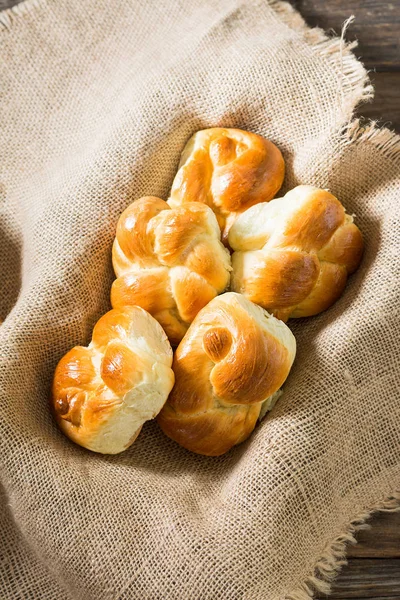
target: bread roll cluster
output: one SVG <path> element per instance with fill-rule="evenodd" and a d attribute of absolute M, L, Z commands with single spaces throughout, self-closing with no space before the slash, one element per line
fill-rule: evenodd
<path fill-rule="evenodd" d="M 291 369 L 296 353 L 296 340 L 285 322 L 291 318 L 315 315 L 328 308 L 342 295 L 348 276 L 358 268 L 364 247 L 361 233 L 338 199 L 326 190 L 302 184 L 280 198 L 273 199 L 282 184 L 285 170 L 282 155 L 273 143 L 255 134 L 235 129 L 214 128 L 197 132 L 185 146 L 168 201 L 149 195 L 132 203 L 119 218 L 112 255 L 116 277 L 111 290 L 112 310 L 97 321 L 89 347 L 76 346 L 60 360 L 55 372 L 52 399 L 57 421 L 62 431 L 78 444 L 96 452 L 114 454 L 132 445 L 145 421 L 155 417 L 164 433 L 190 451 L 211 456 L 221 455 L 247 438 L 260 417 L 273 406 Z M 173 362 L 171 345 L 176 348 Z"/>

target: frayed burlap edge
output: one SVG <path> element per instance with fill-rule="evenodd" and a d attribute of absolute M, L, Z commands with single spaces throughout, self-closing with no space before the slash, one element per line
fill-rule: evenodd
<path fill-rule="evenodd" d="M 335 133 L 339 136 L 339 148 L 343 149 L 347 146 L 351 145 L 368 143 L 374 146 L 388 159 L 396 163 L 400 163 L 400 136 L 386 127 L 378 127 L 377 122 L 358 118 L 354 119 L 355 110 L 359 104 L 372 101 L 374 97 L 374 88 L 370 81 L 368 72 L 360 61 L 354 55 L 353 51 L 358 45 L 357 41 L 346 43 L 345 36 L 347 28 L 355 18 L 352 16 L 344 22 L 340 38 L 336 36 L 330 37 L 320 28 L 310 28 L 300 14 L 287 2 L 280 0 L 269 0 L 269 4 L 273 8 L 277 18 L 290 29 L 299 33 L 310 47 L 310 52 L 325 58 L 337 74 L 338 78 L 338 97 L 341 108 L 340 122 Z"/>
<path fill-rule="evenodd" d="M 350 145 L 371 144 L 389 160 L 400 165 L 400 136 L 387 128 L 379 128 L 376 122 L 353 118 L 356 107 L 361 103 L 371 101 L 374 96 L 374 90 L 366 70 L 362 64 L 351 51 L 357 46 L 357 42 L 345 43 L 344 36 L 347 26 L 351 23 L 352 17 L 344 23 L 341 37 L 328 37 L 320 28 L 309 28 L 299 13 L 290 5 L 280 0 L 271 0 L 270 3 L 277 15 L 289 28 L 299 32 L 310 46 L 310 50 L 324 57 L 338 74 L 338 97 L 341 107 L 341 118 L 345 124 L 339 127 L 338 149 L 343 150 Z M 329 594 L 333 583 L 343 566 L 347 564 L 346 555 L 348 545 L 357 544 L 356 535 L 360 530 L 368 528 L 367 520 L 379 512 L 400 512 L 400 491 L 395 491 L 350 521 L 343 532 L 327 545 L 307 579 L 294 590 L 285 596 L 283 600 L 312 600 L 316 593 Z"/>
<path fill-rule="evenodd" d="M 315 593 L 329 594 L 333 583 L 343 566 L 347 564 L 346 555 L 348 545 L 353 545 L 357 543 L 355 536 L 360 530 L 370 527 L 366 523 L 375 513 L 384 512 L 400 512 L 400 491 L 394 491 L 358 516 L 351 520 L 349 524 L 324 550 L 307 579 L 293 591 L 285 596 L 283 600 L 313 600 Z M 355 119 L 345 126 L 340 133 L 339 144 L 340 149 L 344 150 L 347 146 L 352 146 L 360 144 L 371 144 L 389 160 L 400 166 L 400 136 L 386 128 L 378 128 L 376 122 L 368 122 L 364 123 L 359 119 Z"/>
<path fill-rule="evenodd" d="M 359 103 L 371 101 L 374 95 L 374 89 L 370 81 L 367 71 L 362 64 L 355 56 L 352 51 L 357 47 L 357 41 L 346 43 L 345 34 L 347 29 L 354 19 L 351 15 L 342 26 L 341 36 L 329 36 L 320 28 L 310 28 L 300 14 L 289 4 L 281 0 L 269 0 L 270 5 L 274 10 L 276 17 L 290 29 L 297 32 L 309 46 L 310 54 L 317 54 L 326 60 L 336 73 L 338 78 L 337 99 L 341 109 L 340 120 L 349 122 L 353 116 L 355 108 Z"/>
<path fill-rule="evenodd" d="M 347 146 L 367 143 L 376 147 L 387 159 L 400 165 L 400 136 L 386 128 L 378 128 L 376 121 L 364 121 L 360 119 L 353 119 L 355 109 L 360 103 L 371 101 L 374 95 L 374 89 L 365 68 L 352 52 L 358 42 L 346 43 L 344 37 L 347 28 L 353 18 L 348 19 L 343 26 L 341 37 L 328 37 L 320 28 L 310 28 L 301 16 L 291 5 L 281 0 L 268 0 L 277 18 L 292 30 L 298 32 L 308 44 L 311 52 L 325 58 L 338 75 L 338 99 L 341 109 L 339 131 L 339 148 L 344 150 Z M 347 546 L 357 544 L 356 533 L 370 526 L 366 522 L 377 512 L 400 512 L 400 491 L 396 491 L 381 500 L 357 517 L 351 520 L 342 533 L 328 544 L 307 579 L 294 590 L 285 596 L 283 600 L 312 600 L 316 593 L 329 594 L 334 581 L 343 566 L 347 563 L 346 556 Z M 15 6 L 0 13 L 0 29 L 8 30 L 21 18 L 47 5 L 49 0 L 25 0 Z"/>
<path fill-rule="evenodd" d="M 9 30 L 19 18 L 45 6 L 48 2 L 48 0 L 25 0 L 12 7 L 7 9 L 0 12 L 0 29 Z"/>
<path fill-rule="evenodd" d="M 303 583 L 290 593 L 282 600 L 313 600 L 315 593 L 329 594 L 333 583 L 343 566 L 347 564 L 346 555 L 348 545 L 353 545 L 357 543 L 355 536 L 358 531 L 369 527 L 366 523 L 375 513 L 384 512 L 400 512 L 400 491 L 395 491 L 352 520 L 342 533 L 329 543 L 316 563 L 312 572 Z M 340 133 L 339 147 L 342 151 L 348 146 L 352 146 L 360 144 L 371 144 L 389 160 L 400 166 L 400 136 L 386 128 L 378 128 L 376 122 L 369 122 L 363 123 L 361 119 L 355 119 L 345 126 Z"/>
<path fill-rule="evenodd" d="M 364 512 L 356 518 L 352 520 L 343 533 L 337 536 L 332 543 L 328 544 L 314 568 L 313 573 L 309 575 L 305 582 L 299 586 L 293 591 L 284 597 L 284 600 L 313 600 L 315 593 L 329 594 L 334 581 L 343 566 L 347 564 L 346 555 L 348 545 L 355 545 L 357 542 L 355 535 L 361 530 L 369 528 L 369 525 L 365 522 L 369 519 L 376 513 L 383 512 L 400 512 L 400 491 L 394 492 L 385 500 L 380 501 L 374 506 Z"/>
<path fill-rule="evenodd" d="M 396 133 L 387 128 L 379 128 L 376 121 L 371 121 L 365 122 L 361 119 L 355 119 L 346 126 L 341 134 L 340 143 L 342 147 L 358 144 L 371 144 L 389 160 L 400 166 L 400 136 Z"/>

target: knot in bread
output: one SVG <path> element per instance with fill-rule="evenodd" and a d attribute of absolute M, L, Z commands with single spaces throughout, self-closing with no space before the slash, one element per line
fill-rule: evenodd
<path fill-rule="evenodd" d="M 296 346 L 294 337 L 286 325 L 240 295 L 233 293 L 226 293 L 213 300 L 199 312 L 176 351 L 173 364 L 176 380 L 175 386 L 157 420 L 165 433 L 186 448 L 199 454 L 220 455 L 249 436 L 255 425 L 263 403 L 281 387 L 289 372 L 295 356 Z"/>
<path fill-rule="evenodd" d="M 144 309 L 137 307 L 110 310 L 95 325 L 91 342 L 88 347 L 76 346 L 61 359 L 55 371 L 52 392 L 53 405 L 57 421 L 62 431 L 75 442 L 95 452 L 114 454 L 123 451 L 133 443 L 145 421 L 152 418 L 160 411 L 174 383 L 174 375 L 172 369 L 172 351 L 167 338 L 160 325 Z"/>
<path fill-rule="evenodd" d="M 240 216 L 230 230 L 229 242 L 233 250 L 231 290 L 241 293 L 279 318 L 286 321 L 289 317 L 304 317 L 317 314 L 332 305 L 342 294 L 349 274 L 356 270 L 361 260 L 363 249 L 363 239 L 360 231 L 337 198 L 327 191 L 310 186 L 297 186 L 282 198 L 254 206 Z"/>
<path fill-rule="evenodd" d="M 256 203 L 270 201 L 280 188 L 284 178 L 284 160 L 278 148 L 270 141 L 256 134 L 237 129 L 211 128 L 197 132 L 191 137 L 183 151 L 177 174 L 174 180 L 168 202 L 173 207 L 189 202 L 202 202 L 211 207 L 216 214 L 223 236 L 224 243 L 226 243 L 229 229 L 237 215 Z"/>
<path fill-rule="evenodd" d="M 131 204 L 120 217 L 113 247 L 113 265 L 117 278 L 112 287 L 111 300 L 113 307 L 136 305 L 143 307 L 159 321 L 173 345 L 177 345 L 198 312 L 214 297 L 225 290 L 229 284 L 231 266 L 229 253 L 220 241 L 220 231 L 215 216 L 210 208 L 201 203 L 188 203 L 173 209 L 163 200 L 153 197 L 145 197 Z"/>
<path fill-rule="evenodd" d="M 209 358 L 215 362 L 221 361 L 228 353 L 232 344 L 232 337 L 230 331 L 225 327 L 217 327 L 207 331 L 203 337 L 203 348 Z"/>

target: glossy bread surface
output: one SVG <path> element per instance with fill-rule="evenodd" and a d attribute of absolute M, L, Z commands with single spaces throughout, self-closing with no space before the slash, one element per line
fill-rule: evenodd
<path fill-rule="evenodd" d="M 88 347 L 76 346 L 61 359 L 55 371 L 52 392 L 52 400 L 57 422 L 63 432 L 76 443 L 96 452 L 111 454 L 119 453 L 129 447 L 137 437 L 144 422 L 155 417 L 161 409 L 174 383 L 174 375 L 172 369 L 172 350 L 165 334 L 158 322 L 140 307 L 126 307 L 109 311 L 95 325 L 91 342 Z"/>
<path fill-rule="evenodd" d="M 229 253 L 220 241 L 220 231 L 215 216 L 209 207 L 200 203 L 188 203 L 173 209 L 164 201 L 155 197 L 144 197 L 130 205 L 120 217 L 113 247 L 113 265 L 117 278 L 112 287 L 111 294 L 112 306 L 116 308 L 128 305 L 137 305 L 143 307 L 159 321 L 173 345 L 177 345 L 200 309 L 217 295 L 225 290 L 229 284 L 231 266 Z"/>
<path fill-rule="evenodd" d="M 199 312 L 176 351 L 173 364 L 176 380 L 175 386 L 157 420 L 164 432 L 190 451 L 211 456 L 223 454 L 233 446 L 245 440 L 253 430 L 260 413 L 262 403 L 279 389 L 287 377 L 295 356 L 296 346 L 294 337 L 287 326 L 239 294 L 226 293 L 213 300 Z"/>
<path fill-rule="evenodd" d="M 244 295 L 284 321 L 291 317 L 303 317 L 315 315 L 331 306 L 342 295 L 348 276 L 356 270 L 361 260 L 363 249 L 363 239 L 360 231 L 337 198 L 325 190 L 306 185 L 296 187 L 281 198 L 254 206 L 239 217 L 230 231 L 229 242 L 233 250 L 231 289 Z"/>
<path fill-rule="evenodd" d="M 256 134 L 237 129 L 211 128 L 197 132 L 191 137 L 183 151 L 178 171 L 173 183 L 168 203 L 173 207 L 189 202 L 202 202 L 211 207 L 216 214 L 225 242 L 230 227 L 239 214 L 254 204 L 271 200 L 281 187 L 284 177 L 285 168 L 283 158 L 278 148 L 270 141 Z"/>

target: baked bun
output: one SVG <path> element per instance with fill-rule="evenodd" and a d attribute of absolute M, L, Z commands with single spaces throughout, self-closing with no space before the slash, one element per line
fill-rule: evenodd
<path fill-rule="evenodd" d="M 113 248 L 113 264 L 117 279 L 113 284 L 111 292 L 111 303 L 114 308 L 129 305 L 138 305 L 145 309 L 159 321 L 173 345 L 177 345 L 200 309 L 229 285 L 231 265 L 229 253 L 220 241 L 220 231 L 215 216 L 210 208 L 201 203 L 189 203 L 173 209 L 164 201 L 155 197 L 145 197 L 130 205 L 122 214 L 119 220 Z"/>
<path fill-rule="evenodd" d="M 76 346 L 61 359 L 54 374 L 52 397 L 57 422 L 63 432 L 76 443 L 93 451 L 106 454 L 117 454 L 130 446 L 138 435 L 144 422 L 155 417 L 162 408 L 174 383 L 174 375 L 172 369 L 172 351 L 167 338 L 160 325 L 144 309 L 137 307 L 110 310 L 95 325 L 91 342 L 88 347 Z"/>
<path fill-rule="evenodd" d="M 284 177 L 285 166 L 281 152 L 273 143 L 258 135 L 237 129 L 211 128 L 197 132 L 191 137 L 183 151 L 177 174 L 174 180 L 168 202 L 171 206 L 175 207 L 185 202 L 203 202 L 212 208 L 216 215 L 223 235 L 223 242 L 227 243 L 227 234 L 237 215 L 257 203 L 270 201 L 281 187 Z"/>
<path fill-rule="evenodd" d="M 293 189 L 282 198 L 254 206 L 239 217 L 229 233 L 229 242 L 234 252 L 232 256 L 232 274 L 231 289 L 244 295 L 284 321 L 291 317 L 304 317 L 318 314 L 333 304 L 341 295 L 345 287 L 348 275 L 356 270 L 361 260 L 363 249 L 362 234 L 340 202 L 328 191 L 310 186 L 301 185 Z"/>
<path fill-rule="evenodd" d="M 233 446 L 245 440 L 253 430 L 263 403 L 278 390 L 287 378 L 295 356 L 296 348 L 295 338 L 287 326 L 239 294 L 226 293 L 213 300 L 199 312 L 176 351 L 173 365 L 176 381 L 175 386 L 157 420 L 165 434 L 187 449 L 200 454 L 215 456 L 225 453 Z"/>

